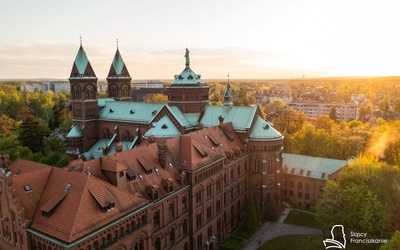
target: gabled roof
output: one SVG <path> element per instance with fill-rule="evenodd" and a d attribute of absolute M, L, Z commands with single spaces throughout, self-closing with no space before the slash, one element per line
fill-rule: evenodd
<path fill-rule="evenodd" d="M 244 146 L 238 136 L 234 133 L 232 123 L 225 123 L 222 128 L 219 126 L 215 126 L 210 128 L 199 130 L 195 132 L 180 136 L 180 145 L 178 146 L 180 151 L 180 164 L 183 170 L 193 171 L 218 159 L 222 159 L 226 157 L 226 161 L 230 161 L 229 156 L 232 152 L 244 151 Z"/>
<path fill-rule="evenodd" d="M 341 160 L 326 158 L 315 157 L 309 156 L 299 155 L 293 154 L 283 153 L 283 167 L 286 173 L 294 175 L 308 177 L 318 179 L 327 180 L 330 174 L 332 174 L 339 170 L 349 162 L 345 160 Z"/>
<path fill-rule="evenodd" d="M 70 78 L 96 78 L 96 76 L 86 55 L 86 53 L 81 45 L 78 51 L 77 55 L 75 59 L 71 73 Z"/>
<path fill-rule="evenodd" d="M 273 128 L 273 124 L 264 120 L 259 116 L 257 116 L 250 133 L 250 139 L 255 140 L 281 140 L 282 136 L 278 131 Z"/>
<path fill-rule="evenodd" d="M 21 204 L 21 206 L 25 208 L 25 214 L 26 218 L 30 220 L 33 216 L 39 202 L 42 194 L 46 186 L 47 181 L 52 171 L 52 167 L 42 164 L 25 160 L 18 160 L 9 165 L 9 170 L 13 176 L 12 182 L 13 186 Z M 25 190 L 25 186 L 29 186 L 30 191 Z"/>
<path fill-rule="evenodd" d="M 256 114 L 258 106 L 257 105 L 253 106 L 223 106 L 207 105 L 205 108 L 204 113 L 200 121 L 205 127 L 210 127 L 219 125 L 219 118 L 221 115 L 224 119 L 224 123 L 232 122 L 233 127 L 235 131 L 244 131 L 250 128 L 253 120 Z"/>
<path fill-rule="evenodd" d="M 43 216 L 41 209 L 37 209 L 30 228 L 53 237 L 67 243 L 70 243 L 97 229 L 146 204 L 146 201 L 137 196 L 116 187 L 95 177 L 95 176 L 77 172 L 70 172 L 63 169 L 53 168 L 38 206 L 40 208 L 48 208 L 49 205 L 53 205 L 54 201 L 58 202 L 56 207 L 53 211 L 50 216 Z M 107 202 L 112 202 L 114 207 L 105 212 L 101 210 Z M 69 186 L 67 195 L 58 197 L 57 194 L 61 193 Z"/>
<path fill-rule="evenodd" d="M 119 49 L 117 49 L 117 50 L 110 68 L 110 70 L 107 78 L 131 78 L 125 64 L 119 51 Z"/>
<path fill-rule="evenodd" d="M 153 122 L 152 125 L 153 125 L 143 136 L 143 138 L 147 138 L 152 135 L 156 137 L 157 138 L 171 138 L 176 136 L 180 136 L 181 134 L 171 120 L 167 115 L 165 115 L 157 122 Z"/>
<path fill-rule="evenodd" d="M 73 126 L 69 132 L 66 137 L 69 138 L 74 138 L 83 137 L 83 134 L 81 128 L 77 125 L 73 125 Z"/>

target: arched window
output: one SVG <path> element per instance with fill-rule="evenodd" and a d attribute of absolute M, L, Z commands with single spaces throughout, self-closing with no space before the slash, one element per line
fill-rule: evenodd
<path fill-rule="evenodd" d="M 202 199 L 201 194 L 202 190 L 200 189 L 198 189 L 196 193 L 196 201 L 197 203 L 201 203 Z"/>
<path fill-rule="evenodd" d="M 202 239 L 202 234 L 200 233 L 197 237 L 197 245 L 199 250 L 202 249 L 203 244 Z"/>
<path fill-rule="evenodd" d="M 155 239 L 154 245 L 154 249 L 156 250 L 160 250 L 161 248 L 161 242 L 159 237 Z"/>
<path fill-rule="evenodd" d="M 95 99 L 95 95 L 94 92 L 95 94 L 94 87 L 92 85 L 88 85 L 85 90 L 85 98 L 88 99 Z"/>
<path fill-rule="evenodd" d="M 144 242 L 142 238 L 141 238 L 136 242 L 135 242 L 134 246 L 134 250 L 144 250 Z"/>
<path fill-rule="evenodd" d="M 126 84 L 125 84 L 121 86 L 121 96 L 124 97 L 129 97 L 129 86 Z"/>
<path fill-rule="evenodd" d="M 114 84 L 113 84 L 109 86 L 109 91 L 110 97 L 117 97 L 117 93 L 118 89 L 116 85 Z"/>
<path fill-rule="evenodd" d="M 294 187 L 294 183 L 295 182 L 291 181 L 290 180 L 289 185 L 292 189 Z"/>
<path fill-rule="evenodd" d="M 185 195 L 182 199 L 182 209 L 183 211 L 187 209 L 187 202 L 186 197 Z"/>
<path fill-rule="evenodd" d="M 254 170 L 255 172 L 259 172 L 260 170 L 260 161 L 258 157 L 257 156 L 254 160 Z"/>
<path fill-rule="evenodd" d="M 183 222 L 182 228 L 184 236 L 185 235 L 189 234 L 188 233 L 188 228 L 187 221 L 186 218 Z"/>
<path fill-rule="evenodd" d="M 72 92 L 73 99 L 76 100 L 81 98 L 81 90 L 79 86 L 77 85 L 75 85 Z"/>
<path fill-rule="evenodd" d="M 103 138 L 105 139 L 110 138 L 110 133 L 108 128 L 104 128 L 103 131 Z"/>
<path fill-rule="evenodd" d="M 305 189 L 309 190 L 310 188 L 310 184 L 308 183 L 305 184 Z"/>
<path fill-rule="evenodd" d="M 210 204 L 207 208 L 207 221 L 208 221 L 212 219 L 212 207 Z"/>
<path fill-rule="evenodd" d="M 203 213 L 199 212 L 196 217 L 196 222 L 197 228 L 200 228 L 202 225 L 202 214 Z"/>
<path fill-rule="evenodd" d="M 207 197 L 211 197 L 212 193 L 212 186 L 210 182 L 207 186 Z"/>
<path fill-rule="evenodd" d="M 122 135 L 122 141 L 130 141 L 130 132 L 127 130 L 125 130 Z"/>
<path fill-rule="evenodd" d="M 302 189 L 303 187 L 303 186 L 302 182 L 299 182 L 298 185 L 298 189 Z"/>
<path fill-rule="evenodd" d="M 174 205 L 172 202 L 169 206 L 169 219 L 173 219 L 174 217 Z"/>
<path fill-rule="evenodd" d="M 170 245 L 174 245 L 175 243 L 175 229 L 173 228 L 170 229 L 170 235 L 169 233 L 170 239 Z"/>
<path fill-rule="evenodd" d="M 153 218 L 153 223 L 155 228 L 157 228 L 161 225 L 159 225 L 160 221 L 160 217 L 158 212 L 155 212 Z"/>

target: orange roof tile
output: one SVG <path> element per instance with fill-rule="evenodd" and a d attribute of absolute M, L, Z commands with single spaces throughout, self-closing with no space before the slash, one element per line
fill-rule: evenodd
<path fill-rule="evenodd" d="M 147 201 L 118 188 L 95 177 L 83 173 L 75 172 L 69 172 L 65 170 L 54 168 L 51 174 L 39 204 L 39 207 L 44 207 L 52 199 L 56 193 L 65 188 L 67 184 L 70 184 L 69 193 L 48 218 L 43 216 L 40 210 L 36 211 L 31 227 L 33 229 L 49 235 L 65 242 L 70 243 L 91 232 L 109 223 L 127 213 L 133 211 L 147 203 Z M 102 212 L 96 200 L 91 193 L 95 193 L 97 198 L 101 200 L 105 198 L 114 200 L 115 204 L 114 208 L 106 212 Z"/>

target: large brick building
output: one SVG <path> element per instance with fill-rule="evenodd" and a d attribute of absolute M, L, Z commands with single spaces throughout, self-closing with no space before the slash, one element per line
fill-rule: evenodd
<path fill-rule="evenodd" d="M 254 192 L 260 196 L 263 216 L 268 213 L 266 205 L 272 198 L 281 204 L 281 183 L 283 172 L 282 135 L 273 128 L 272 124 L 263 120 L 258 106 L 250 107 L 232 107 L 232 93 L 228 84 L 223 107 L 208 105 L 208 86 L 190 68 L 189 52 L 186 50 L 186 65 L 181 74 L 177 75 L 167 91 L 169 104 L 139 103 L 130 101 L 130 75 L 117 48 L 108 77 L 109 99 L 97 99 L 97 78 L 81 45 L 74 63 L 70 78 L 73 116 L 74 125 L 67 137 L 69 149 L 68 154 L 74 159 L 66 169 L 60 169 L 20 159 L 8 166 L 3 160 L 0 176 L 0 201 L 1 206 L 0 249 L 135 249 L 214 249 L 234 231 L 244 219 L 245 199 Z"/>

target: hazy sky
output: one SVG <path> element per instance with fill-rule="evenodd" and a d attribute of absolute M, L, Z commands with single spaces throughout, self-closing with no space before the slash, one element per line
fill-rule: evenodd
<path fill-rule="evenodd" d="M 233 78 L 277 78 L 339 76 L 369 75 L 373 76 L 400 75 L 400 1 L 342 0 L 194 0 L 43 0 L 28 1 L 0 0 L 0 78 L 68 78 L 79 46 L 79 35 L 83 36 L 83 46 L 98 78 L 106 78 L 116 49 L 116 39 L 119 38 L 119 49 L 133 79 L 171 79 L 184 68 L 186 46 L 190 51 L 192 69 L 206 79 L 214 78 L 225 79 L 228 73 Z"/>

